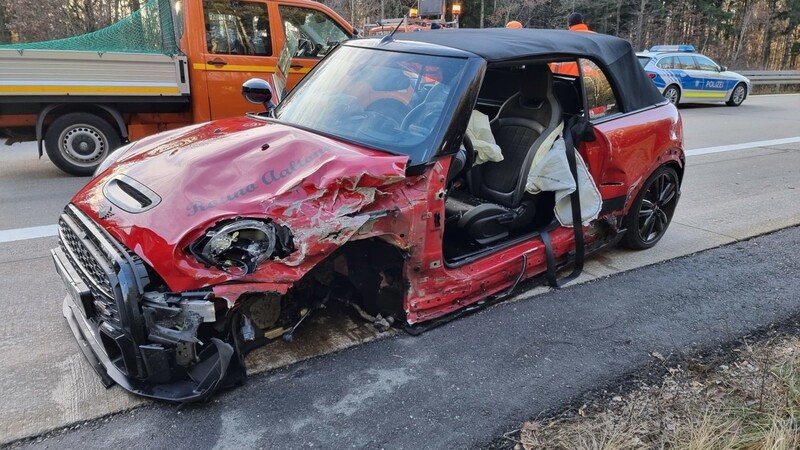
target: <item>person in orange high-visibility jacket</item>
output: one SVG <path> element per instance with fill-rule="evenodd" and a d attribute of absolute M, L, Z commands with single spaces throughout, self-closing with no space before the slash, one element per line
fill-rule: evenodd
<path fill-rule="evenodd" d="M 592 32 L 588 27 L 583 21 L 582 14 L 575 12 L 568 17 L 568 27 L 570 31 L 588 32 Z"/>
<path fill-rule="evenodd" d="M 509 21 L 506 25 L 506 28 L 513 29 L 519 29 L 523 28 L 523 26 L 521 22 L 515 20 L 511 20 L 513 21 Z"/>
<path fill-rule="evenodd" d="M 551 71 L 554 73 L 566 75 L 576 76 L 580 73 L 578 69 L 577 63 L 571 62 L 566 62 L 564 63 L 555 63 L 551 64 Z M 581 13 L 573 12 L 568 18 L 568 26 L 570 31 L 583 32 L 592 32 L 584 22 Z"/>

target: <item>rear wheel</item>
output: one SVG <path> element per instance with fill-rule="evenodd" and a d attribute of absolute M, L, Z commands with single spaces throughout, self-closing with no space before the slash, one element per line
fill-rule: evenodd
<path fill-rule="evenodd" d="M 621 242 L 623 246 L 637 250 L 652 248 L 664 235 L 670 223 L 676 207 L 679 195 L 679 179 L 676 170 L 667 166 L 662 166 L 653 173 L 647 180 L 640 191 L 623 223 L 627 231 Z"/>
<path fill-rule="evenodd" d="M 91 175 L 106 156 L 121 145 L 121 139 L 112 126 L 103 119 L 93 114 L 80 112 L 66 114 L 59 117 L 50 124 L 45 135 L 45 145 L 48 156 L 57 167 L 70 174 L 82 176 Z"/>
<path fill-rule="evenodd" d="M 745 85 L 742 83 L 737 84 L 732 93 L 730 99 L 725 103 L 729 106 L 739 106 L 745 99 L 747 94 Z"/>
<path fill-rule="evenodd" d="M 667 98 L 672 104 L 677 105 L 680 100 L 680 91 L 678 87 L 674 85 L 670 85 L 665 89 L 663 94 L 665 98 Z"/>

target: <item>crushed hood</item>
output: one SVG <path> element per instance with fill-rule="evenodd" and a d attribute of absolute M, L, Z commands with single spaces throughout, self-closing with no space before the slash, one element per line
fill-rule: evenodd
<path fill-rule="evenodd" d="M 340 217 L 339 228 L 360 226 L 353 216 L 376 199 L 385 188 L 403 179 L 408 158 L 376 151 L 348 144 L 285 125 L 249 117 L 240 117 L 185 128 L 142 140 L 102 174 L 88 183 L 72 200 L 75 204 L 99 223 L 113 236 L 151 265 L 174 290 L 183 290 L 224 281 L 230 277 L 222 272 L 204 267 L 184 251 L 185 246 L 219 221 L 240 217 L 268 218 L 288 227 L 299 237 L 318 240 L 312 230 L 331 225 L 333 218 Z M 310 242 L 295 242 L 300 251 L 310 251 Z M 125 203 L 150 204 L 145 208 L 131 208 Z M 113 188 L 121 180 L 125 189 Z"/>

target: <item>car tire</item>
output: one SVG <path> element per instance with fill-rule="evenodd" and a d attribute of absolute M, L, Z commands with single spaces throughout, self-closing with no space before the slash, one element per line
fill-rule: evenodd
<path fill-rule="evenodd" d="M 677 106 L 680 101 L 681 94 L 679 88 L 675 85 L 670 85 L 663 91 L 663 96 L 667 99 L 673 104 Z"/>
<path fill-rule="evenodd" d="M 64 114 L 50 124 L 45 134 L 45 148 L 50 159 L 58 168 L 69 174 L 80 176 L 92 175 L 94 171 L 106 156 L 121 145 L 121 139 L 113 127 L 105 120 L 93 114 L 80 112 Z"/>
<path fill-rule="evenodd" d="M 745 84 L 739 82 L 734 88 L 731 94 L 730 99 L 725 103 L 729 106 L 733 106 L 735 107 L 741 105 L 745 99 L 747 95 L 747 90 Z"/>
<path fill-rule="evenodd" d="M 678 175 L 674 168 L 667 166 L 661 166 L 646 180 L 623 221 L 623 225 L 627 230 L 621 241 L 622 246 L 636 250 L 648 249 L 656 245 L 666 232 L 673 216 L 680 194 L 680 183 Z"/>

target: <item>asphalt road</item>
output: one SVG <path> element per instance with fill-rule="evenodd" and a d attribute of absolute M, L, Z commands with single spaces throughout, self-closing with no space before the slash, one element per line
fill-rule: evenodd
<path fill-rule="evenodd" d="M 579 302 L 608 290 L 616 303 L 619 277 L 555 293 L 539 288 L 522 295 L 541 293 L 545 296 L 500 307 L 417 338 L 395 337 L 252 378 L 248 387 L 218 398 L 205 414 L 221 421 L 212 426 L 206 421 L 203 428 L 183 419 L 183 414 L 204 415 L 199 409 L 176 414 L 174 408 L 162 406 L 124 414 L 110 423 L 122 428 L 125 417 L 147 420 L 138 432 L 151 438 L 150 447 L 170 445 L 157 421 L 169 417 L 169 427 L 191 429 L 207 442 L 218 436 L 237 435 L 242 441 L 224 437 L 222 444 L 262 442 L 265 447 L 279 446 L 269 435 L 292 437 L 288 430 L 295 426 L 299 440 L 327 442 L 326 430 L 334 430 L 356 443 L 384 442 L 388 447 L 410 447 L 414 428 L 425 429 L 418 418 L 432 423 L 441 419 L 424 411 L 466 418 L 461 412 L 482 405 L 489 413 L 478 421 L 465 419 L 461 427 L 440 428 L 445 446 L 479 442 L 514 417 L 521 421 L 534 411 L 542 404 L 554 405 L 566 398 L 566 390 L 555 397 L 537 384 L 536 404 L 529 398 L 515 406 L 506 385 L 486 381 L 493 362 L 528 354 L 538 364 L 552 364 L 552 373 L 563 377 L 576 371 L 570 362 L 610 378 L 625 357 L 635 366 L 638 349 L 613 346 L 607 362 L 599 365 L 575 352 L 566 360 L 560 357 L 558 345 L 549 351 L 548 342 L 562 342 L 561 335 L 580 328 L 551 329 L 545 321 L 536 341 L 519 340 L 514 336 L 504 343 L 493 337 L 514 322 L 513 317 L 493 319 L 495 311 L 510 311 L 533 320 L 541 312 L 541 297 L 556 303 L 550 313 L 574 315 L 573 311 L 557 309 L 560 302 Z M 142 401 L 116 388 L 104 390 L 81 356 L 59 312 L 64 292 L 46 251 L 57 244 L 53 237 L 17 240 L 19 229 L 53 225 L 64 204 L 86 180 L 62 175 L 47 159 L 37 160 L 35 146 L 19 145 L 0 149 L 0 278 L 3 288 L 0 298 L 6 318 L 0 325 L 0 399 L 0 442 L 6 442 L 142 405 Z M 682 108 L 689 159 L 681 202 L 669 232 L 656 248 L 646 252 L 607 251 L 591 258 L 582 282 L 634 269 L 775 230 L 800 224 L 800 203 L 796 202 L 800 163 L 800 95 L 752 97 L 740 107 L 709 106 Z M 293 347 L 273 346 L 253 355 L 248 363 L 253 374 L 372 340 L 379 335 L 359 323 L 331 321 L 318 325 L 327 330 L 322 336 L 310 326 Z M 373 429 L 371 439 L 358 418 L 369 412 L 379 424 L 382 417 L 374 407 L 383 411 L 408 409 L 418 419 L 395 417 L 396 425 Z M 451 352 L 457 360 L 474 361 L 470 394 L 459 392 L 467 386 L 456 382 L 468 367 L 436 368 L 439 352 Z M 265 437 L 238 423 L 253 424 L 243 413 L 257 410 L 254 420 L 275 412 L 256 429 L 271 430 Z M 417 362 L 397 372 L 384 358 L 383 351 L 397 351 L 395 359 Z M 694 320 L 705 320 L 725 307 L 696 310 Z M 631 332 L 626 322 L 611 322 L 609 332 Z M 445 403 L 436 387 L 456 398 L 466 396 L 462 402 Z M 572 298 L 568 294 L 594 285 L 606 287 Z M 405 393 L 418 389 L 428 395 L 406 401 Z M 641 320 L 654 320 L 649 315 L 662 313 L 644 308 Z M 612 317 L 601 310 L 594 310 L 594 321 Z M 84 441 L 113 444 L 98 434 Z M 333 369 L 338 363 L 353 370 L 334 375 Z M 509 387 L 520 376 L 508 368 Z M 573 395 L 590 384 L 571 384 Z M 261 386 L 265 396 L 254 395 L 251 386 Z M 119 444 L 130 443 L 130 435 L 121 435 Z M 673 275 L 672 284 L 691 278 Z M 424 385 L 427 380 L 439 379 L 439 385 Z M 617 305 L 621 309 L 639 306 L 627 303 Z M 602 348 L 604 334 L 594 335 Z M 754 325 L 743 320 L 740 331 Z M 334 411 L 329 414 L 313 413 L 319 409 Z M 780 304 L 791 310 L 793 306 L 779 299 Z M 477 358 L 478 350 L 492 355 Z M 475 332 L 455 331 L 470 326 Z M 675 327 L 675 340 L 683 332 Z M 520 361 L 519 370 L 530 371 Z M 306 375 L 295 375 L 304 366 Z M 312 422 L 290 419 L 305 417 Z"/>

